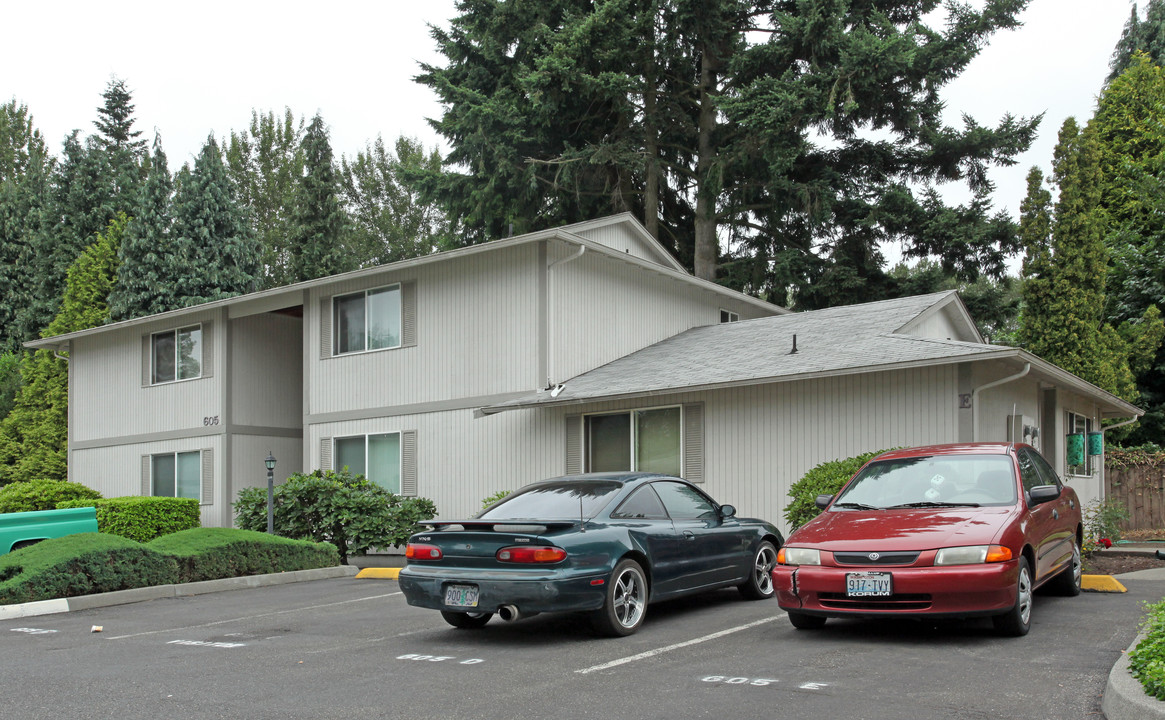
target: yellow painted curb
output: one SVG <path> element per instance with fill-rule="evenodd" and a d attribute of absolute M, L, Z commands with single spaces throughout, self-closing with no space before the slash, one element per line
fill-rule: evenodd
<path fill-rule="evenodd" d="M 355 577 L 359 579 L 373 578 L 378 579 L 398 579 L 401 568 L 364 568 Z"/>
<path fill-rule="evenodd" d="M 1127 592 L 1127 588 L 1113 577 L 1106 575 L 1083 575 L 1081 582 L 1081 589 L 1085 591 L 1098 592 L 1109 592 L 1122 593 Z"/>

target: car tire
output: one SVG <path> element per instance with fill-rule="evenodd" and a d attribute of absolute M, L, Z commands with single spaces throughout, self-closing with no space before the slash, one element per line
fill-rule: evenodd
<path fill-rule="evenodd" d="M 639 629 L 645 617 L 648 598 L 648 587 L 642 567 L 634 560 L 626 559 L 617 564 L 606 585 L 606 595 L 604 606 L 592 614 L 592 625 L 599 635 L 610 637 L 618 637 L 631 635 Z"/>
<path fill-rule="evenodd" d="M 451 626 L 461 629 L 473 629 L 480 628 L 486 625 L 492 617 L 493 613 L 471 613 L 463 612 L 441 611 L 442 618 Z"/>
<path fill-rule="evenodd" d="M 1082 573 L 1082 556 L 1080 546 L 1074 539 L 1072 557 L 1068 566 L 1045 585 L 1049 592 L 1057 596 L 1073 597 L 1079 595 L 1081 591 Z"/>
<path fill-rule="evenodd" d="M 1003 635 L 1015 637 L 1026 635 L 1030 629 L 1033 600 L 1033 586 L 1030 565 L 1026 557 L 1021 557 L 1018 566 L 1016 588 L 1016 601 L 1012 608 L 1006 612 L 992 617 L 994 627 Z"/>
<path fill-rule="evenodd" d="M 812 630 L 821 629 L 826 623 L 827 618 L 820 616 L 812 615 L 791 611 L 786 612 L 790 622 L 797 630 Z"/>
<path fill-rule="evenodd" d="M 771 598 L 776 594 L 772 576 L 772 571 L 776 564 L 776 558 L 777 552 L 775 547 L 770 541 L 762 541 L 758 547 L 749 571 L 749 577 L 745 582 L 738 586 L 738 589 L 747 600 L 759 600 Z"/>

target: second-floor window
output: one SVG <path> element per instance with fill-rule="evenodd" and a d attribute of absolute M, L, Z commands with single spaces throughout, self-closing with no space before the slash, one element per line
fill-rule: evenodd
<path fill-rule="evenodd" d="M 397 284 L 388 287 L 338 296 L 333 299 L 334 355 L 401 347 L 401 286 Z"/>
<path fill-rule="evenodd" d="M 202 373 L 202 329 L 200 325 L 188 327 L 152 334 L 151 339 L 151 383 L 156 384 L 198 378 Z"/>

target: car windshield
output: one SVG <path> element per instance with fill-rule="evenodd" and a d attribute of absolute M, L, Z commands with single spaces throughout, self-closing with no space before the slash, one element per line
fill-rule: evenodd
<path fill-rule="evenodd" d="M 895 459 L 871 463 L 860 472 L 837 498 L 831 510 L 880 509 L 903 507 L 947 507 L 1008 506 L 1017 503 L 1017 488 L 1011 456 L 968 454 Z"/>
<path fill-rule="evenodd" d="M 600 480 L 588 481 L 566 481 L 543 483 L 514 493 L 493 507 L 479 514 L 478 518 L 495 520 L 522 519 L 560 520 L 567 519 L 591 518 L 599 513 L 622 487 L 622 483 Z"/>

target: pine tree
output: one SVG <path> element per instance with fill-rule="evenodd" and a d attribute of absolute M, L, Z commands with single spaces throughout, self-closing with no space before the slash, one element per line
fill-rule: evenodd
<path fill-rule="evenodd" d="M 1149 0 L 1146 7 L 1145 20 L 1140 19 L 1136 3 L 1132 7 L 1130 17 L 1114 50 L 1110 64 L 1110 74 L 1105 82 L 1110 82 L 1119 76 L 1133 64 L 1138 53 L 1145 53 L 1154 64 L 1161 65 L 1165 60 L 1165 3 L 1160 0 Z"/>
<path fill-rule="evenodd" d="M 53 162 L 40 132 L 35 127 L 27 107 L 13 101 L 0 105 L 0 265 L 6 269 L 0 276 L 0 351 L 17 352 L 20 343 L 37 336 L 26 332 L 34 323 L 27 318 L 38 283 L 32 271 L 32 236 L 40 231 L 46 219 L 45 210 L 49 192 L 49 178 L 53 168 Z"/>
<path fill-rule="evenodd" d="M 155 136 L 154 151 L 147 176 L 133 218 L 127 227 L 118 253 L 119 261 L 116 283 L 109 297 L 110 318 L 118 321 L 157 313 L 183 307 L 177 296 L 177 290 L 173 279 L 185 271 L 178 266 L 171 229 L 172 219 L 171 207 L 173 191 L 173 182 L 169 172 L 167 158 L 162 148 L 160 136 Z"/>
<path fill-rule="evenodd" d="M 25 356 L 21 364 L 22 386 L 16 397 L 13 409 L 0 423 L 0 484 L 42 478 L 67 479 L 68 370 L 66 360 L 60 358 L 51 350 L 39 350 Z M 128 219 L 124 214 L 119 214 L 67 271 L 67 285 L 59 312 L 44 333 L 45 337 L 86 329 L 104 324 L 108 316 L 107 298 L 116 277 L 117 253 Z"/>
<path fill-rule="evenodd" d="M 103 95 L 104 105 L 98 108 L 99 117 L 94 123 L 100 133 L 102 145 L 107 149 L 126 150 L 137 156 L 145 155 L 147 141 L 140 139 L 142 132 L 133 129 L 133 114 L 135 107 L 132 101 L 132 93 L 126 86 L 125 81 L 114 77 L 109 82 Z"/>
<path fill-rule="evenodd" d="M 721 0 L 556 0 L 540 3 L 487 1 L 463 4 L 449 31 L 432 30 L 447 67 L 425 66 L 419 81 L 433 88 L 446 107 L 435 126 L 451 143 L 447 173 L 428 177 L 425 188 L 474 241 L 566 222 L 630 208 L 652 229 L 657 212 L 659 238 L 702 278 L 716 278 L 774 301 L 810 307 L 891 293 L 878 243 L 898 240 L 910 257 L 936 256 L 945 268 L 969 280 L 982 272 L 1000 276 L 1006 256 L 1019 248 L 1014 226 L 1005 214 L 991 212 L 987 169 L 1008 163 L 1030 145 L 1038 120 L 1004 116 L 993 129 L 966 118 L 962 129 L 943 125 L 939 90 L 964 69 L 994 31 L 1013 27 L 1027 0 L 988 0 L 979 10 L 953 5 L 944 29 L 928 26 L 933 0 L 854 3 Z M 932 186 L 951 181 L 965 183 L 976 195 L 965 207 L 946 205 Z"/>
<path fill-rule="evenodd" d="M 233 188 L 227 176 L 217 143 L 210 137 L 197 158 L 193 171 L 184 166 L 177 179 L 173 207 L 174 266 L 181 274 L 174 277 L 176 300 L 183 307 L 252 291 L 258 288 L 260 252 L 243 211 L 235 201 Z"/>
<path fill-rule="evenodd" d="M 296 187 L 289 245 L 291 280 L 295 282 L 336 274 L 357 268 L 357 260 L 345 246 L 348 234 L 348 219 L 339 201 L 338 184 L 327 129 L 321 117 L 318 113 L 309 124 L 301 146 L 306 171 Z"/>

